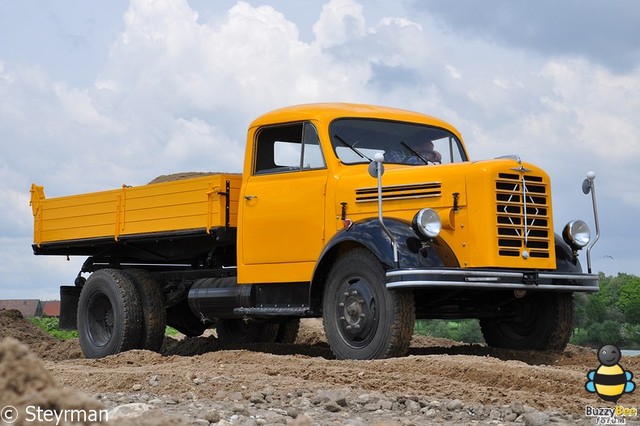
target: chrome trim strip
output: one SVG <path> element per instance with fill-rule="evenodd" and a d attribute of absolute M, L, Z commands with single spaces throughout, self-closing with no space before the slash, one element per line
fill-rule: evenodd
<path fill-rule="evenodd" d="M 522 278 L 523 273 L 519 272 L 497 271 L 464 270 L 458 269 L 397 269 L 395 270 L 391 270 L 386 273 L 387 277 L 399 276 L 402 275 L 419 275 L 426 274 L 435 275 L 433 274 L 454 276 L 454 275 L 471 277 L 473 276 L 480 277 L 482 276 L 487 277 Z"/>
<path fill-rule="evenodd" d="M 389 289 L 404 288 L 416 288 L 420 287 L 439 288 L 453 288 L 476 289 L 497 289 L 542 290 L 565 291 L 571 291 L 594 292 L 599 290 L 599 287 L 562 285 L 531 285 L 503 283 L 476 283 L 453 281 L 402 281 L 404 282 L 387 283 L 386 287 Z"/>
<path fill-rule="evenodd" d="M 528 283 L 524 272 L 443 269 L 397 269 L 386 272 L 387 282 L 386 287 L 390 289 L 395 288 L 410 288 L 422 287 L 445 288 L 492 289 L 552 290 L 557 291 L 578 291 L 591 292 L 599 290 L 598 274 L 582 274 L 547 272 L 532 272 L 539 282 L 559 280 L 568 280 L 580 283 L 571 285 L 562 283 L 554 284 L 546 283 L 542 284 Z M 395 276 L 408 278 L 425 274 L 427 279 L 410 279 L 398 281 L 394 280 Z M 439 275 L 442 279 L 438 280 Z"/>

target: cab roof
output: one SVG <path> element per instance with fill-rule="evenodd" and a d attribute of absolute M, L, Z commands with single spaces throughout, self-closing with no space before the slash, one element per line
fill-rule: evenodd
<path fill-rule="evenodd" d="M 251 123 L 250 128 L 279 123 L 283 123 L 315 119 L 328 123 L 338 118 L 365 118 L 384 119 L 398 121 L 407 121 L 445 128 L 460 136 L 456 128 L 443 120 L 425 114 L 396 108 L 374 105 L 351 103 L 315 103 L 289 106 L 271 111 L 260 116 Z"/>

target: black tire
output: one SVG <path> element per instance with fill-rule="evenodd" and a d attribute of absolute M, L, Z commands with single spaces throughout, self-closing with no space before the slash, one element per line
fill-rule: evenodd
<path fill-rule="evenodd" d="M 238 319 L 227 319 L 219 321 L 216 325 L 216 330 L 218 338 L 222 344 L 227 344 L 266 343 L 275 343 L 278 332 L 278 324 L 259 321 Z"/>
<path fill-rule="evenodd" d="M 142 316 L 139 296 L 132 281 L 124 272 L 114 269 L 103 269 L 93 273 L 88 279 L 82 289 L 79 300 L 77 317 L 78 325 L 79 342 L 84 355 L 88 358 L 100 358 L 136 348 L 140 340 L 142 321 Z"/>
<path fill-rule="evenodd" d="M 323 319 L 326 336 L 332 351 L 338 359 L 377 359 L 407 355 L 415 321 L 415 311 L 413 293 L 406 290 L 387 290 L 385 283 L 385 272 L 380 262 L 368 250 L 359 249 L 351 251 L 337 259 L 329 274 L 323 298 Z"/>
<path fill-rule="evenodd" d="M 166 310 L 163 292 L 161 288 L 148 271 L 140 269 L 129 269 L 124 272 L 130 277 L 136 288 L 140 301 L 142 313 L 142 326 L 140 342 L 137 346 L 139 349 L 143 349 L 160 352 L 165 337 L 166 317 Z"/>
<path fill-rule="evenodd" d="M 275 342 L 280 343 L 293 344 L 296 340 L 300 326 L 300 318 L 294 318 L 292 319 L 286 320 L 278 324 L 278 330 Z"/>
<path fill-rule="evenodd" d="M 533 293 L 521 299 L 515 299 L 512 306 L 514 315 L 511 319 L 481 319 L 480 324 L 485 341 L 489 346 L 503 348 L 522 350 L 564 350 L 572 334 L 572 329 L 574 307 L 572 293 Z"/>

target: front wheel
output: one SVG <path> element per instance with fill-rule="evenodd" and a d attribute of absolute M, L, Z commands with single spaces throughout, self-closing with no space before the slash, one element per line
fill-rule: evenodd
<path fill-rule="evenodd" d="M 482 319 L 480 323 L 481 329 L 486 342 L 489 346 L 512 349 L 527 350 L 564 350 L 571 336 L 572 329 L 574 307 L 572 293 L 533 293 L 521 299 L 516 299 L 509 305 L 505 307 L 510 313 L 508 317 L 492 319 Z"/>
<path fill-rule="evenodd" d="M 77 316 L 79 341 L 82 351 L 87 358 L 99 358 L 136 348 L 140 340 L 142 324 L 142 315 L 139 295 L 130 277 L 118 269 L 103 269 L 93 273 L 86 282 L 82 288 L 79 299 Z"/>
<path fill-rule="evenodd" d="M 365 249 L 353 250 L 338 258 L 330 272 L 323 297 L 323 318 L 326 337 L 335 356 L 339 359 L 378 359 L 397 356 L 404 356 L 408 351 L 415 321 L 415 313 L 413 293 L 406 290 L 387 290 L 384 270 L 378 259 Z"/>

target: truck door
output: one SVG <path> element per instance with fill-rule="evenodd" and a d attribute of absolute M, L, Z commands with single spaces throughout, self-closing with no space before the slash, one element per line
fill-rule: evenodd
<path fill-rule="evenodd" d="M 313 269 L 324 244 L 325 191 L 327 180 L 327 171 L 316 128 L 310 122 L 300 122 L 261 128 L 255 135 L 253 169 L 245 184 L 240 201 L 243 205 L 242 222 L 239 226 L 239 282 L 299 282 L 310 281 Z"/>

